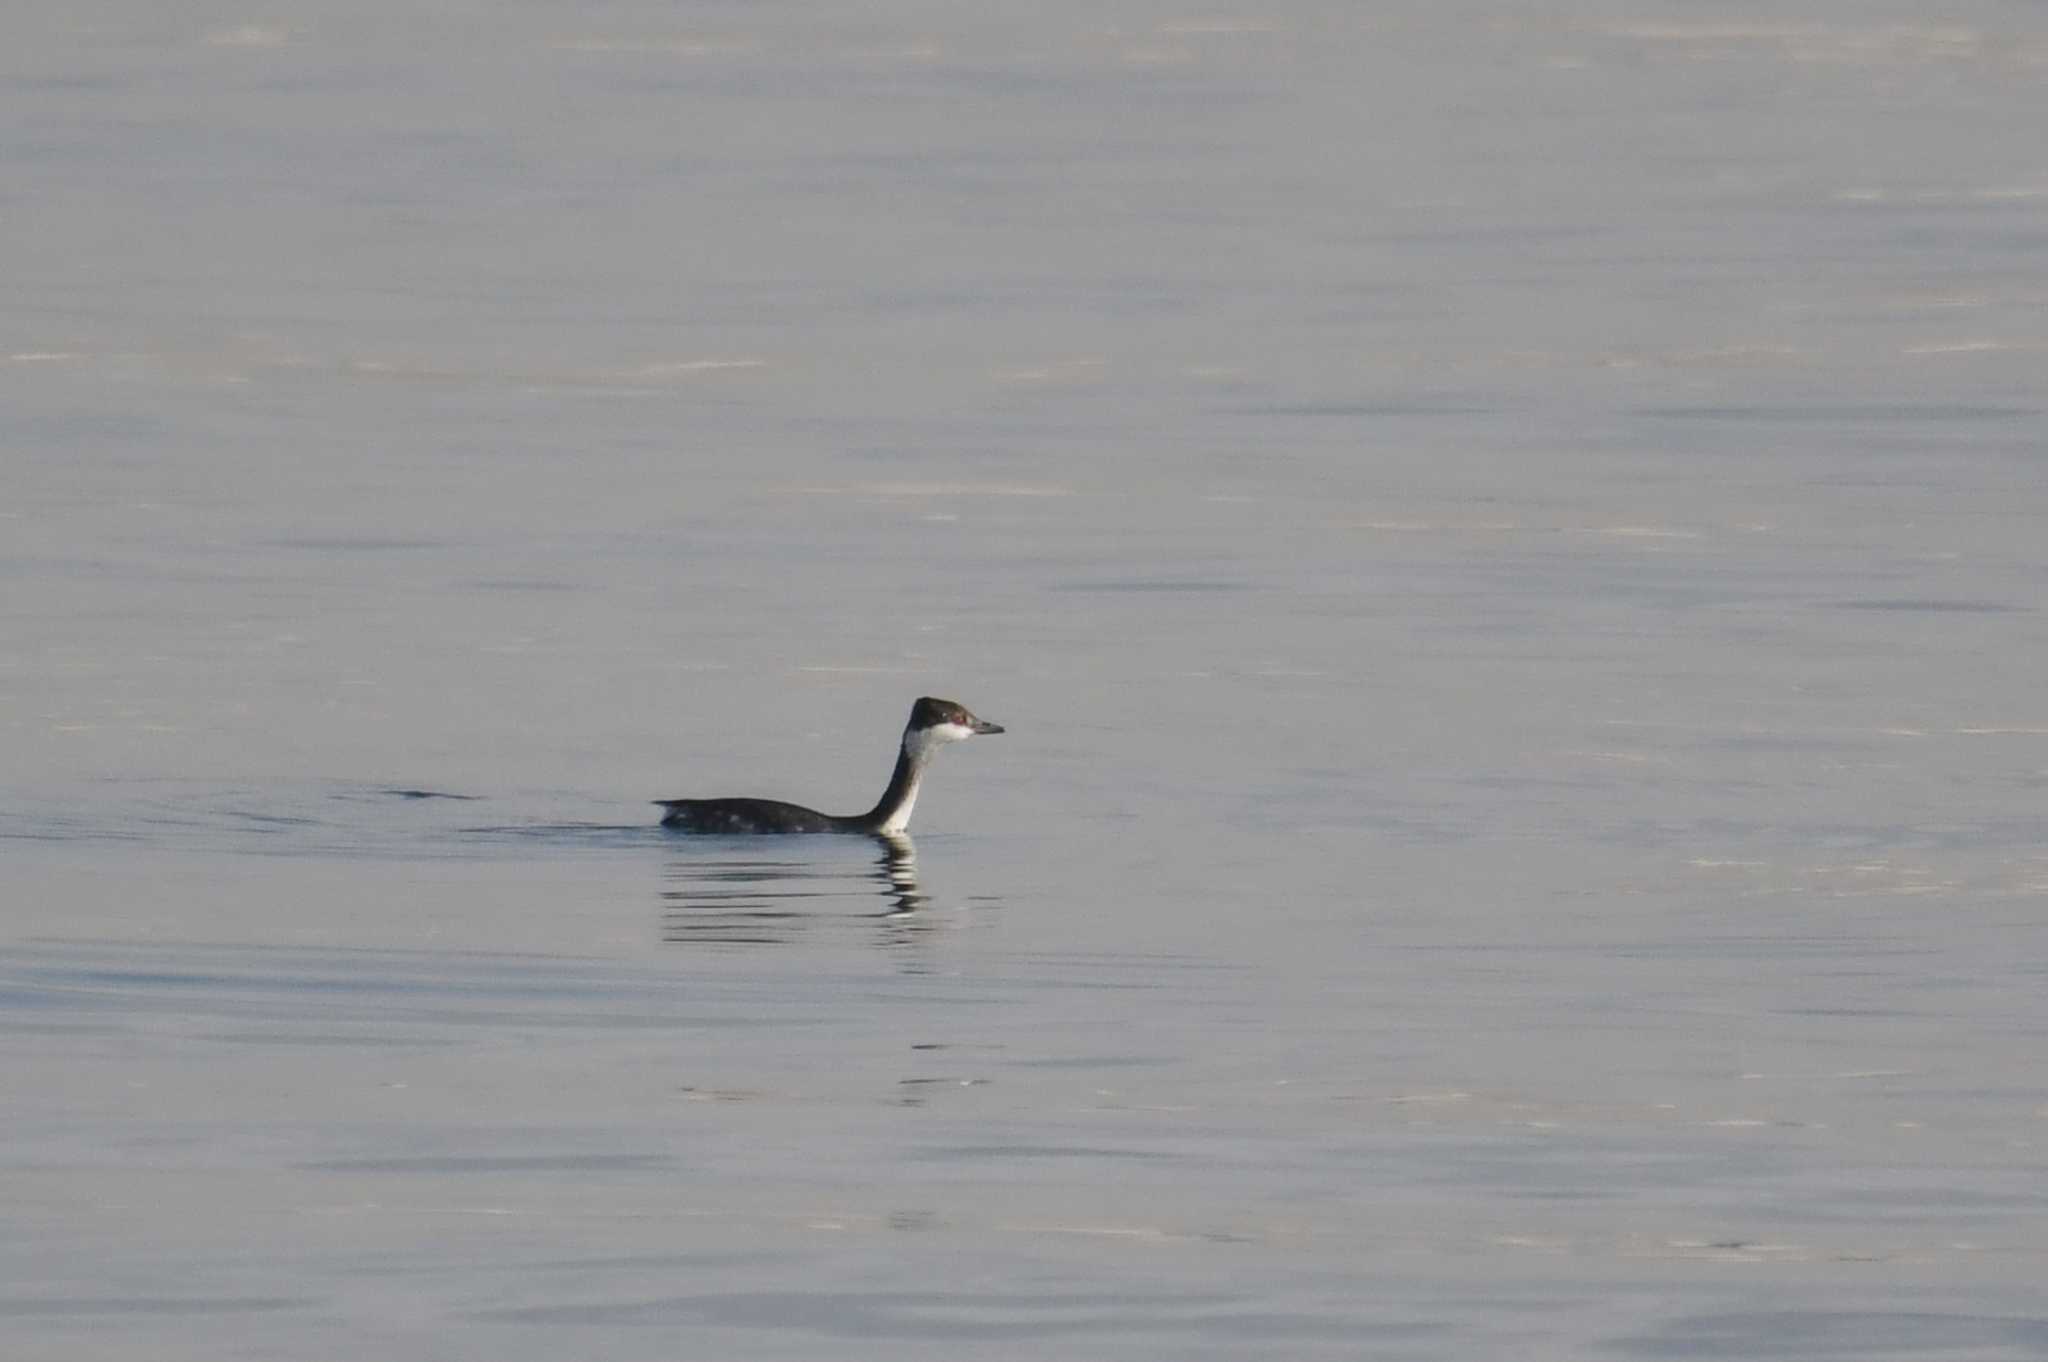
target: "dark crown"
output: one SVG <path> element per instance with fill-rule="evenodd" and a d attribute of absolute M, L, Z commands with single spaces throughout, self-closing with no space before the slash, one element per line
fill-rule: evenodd
<path fill-rule="evenodd" d="M 954 702 L 927 696 L 919 698 L 914 705 L 908 727 L 922 729 L 948 723 L 971 727 L 976 723 L 973 715 L 962 706 Z"/>

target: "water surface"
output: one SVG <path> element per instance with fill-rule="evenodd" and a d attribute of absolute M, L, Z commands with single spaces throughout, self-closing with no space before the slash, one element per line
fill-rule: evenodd
<path fill-rule="evenodd" d="M 2032 1358 L 2048 1351 L 2043 1164 L 2048 752 L 2040 480 L 2045 26 L 2025 7 L 1611 5 L 1526 15 L 1461 6 L 1045 7 L 1000 16 L 913 5 L 417 13 L 386 7 L 180 13 L 120 3 L 1 19 L 0 254 L 0 1060 L 11 1078 L 0 1158 L 0 1352 L 62 1358 L 1074 1356 Z M 858 839 L 689 839 L 653 827 L 654 798 L 749 793 L 849 811 L 871 804 L 913 696 L 954 696 L 1010 730 L 941 757 L 906 850 Z"/>

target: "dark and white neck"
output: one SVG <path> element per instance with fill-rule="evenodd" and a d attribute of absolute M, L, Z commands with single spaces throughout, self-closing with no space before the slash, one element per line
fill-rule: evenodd
<path fill-rule="evenodd" d="M 925 769 L 937 749 L 948 739 L 938 735 L 934 729 L 906 729 L 889 784 L 875 807 L 860 820 L 870 832 L 893 835 L 905 832 L 916 802 Z"/>

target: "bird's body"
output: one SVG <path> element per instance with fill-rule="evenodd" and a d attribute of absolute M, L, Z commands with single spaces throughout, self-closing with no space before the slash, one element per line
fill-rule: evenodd
<path fill-rule="evenodd" d="M 680 799 L 656 801 L 665 809 L 662 826 L 681 831 L 715 834 L 782 834 L 845 833 L 890 836 L 905 833 L 926 766 L 938 747 L 976 735 L 1002 733 L 1003 727 L 980 720 L 955 702 L 923 697 L 914 704 L 890 783 L 875 807 L 862 815 L 832 815 L 788 802 L 753 798 Z"/>
<path fill-rule="evenodd" d="M 658 801 L 666 810 L 661 822 L 664 827 L 692 832 L 737 834 L 858 832 L 866 830 L 853 825 L 857 819 L 834 816 L 788 802 L 750 798 L 715 798 L 711 799 L 682 799 Z"/>

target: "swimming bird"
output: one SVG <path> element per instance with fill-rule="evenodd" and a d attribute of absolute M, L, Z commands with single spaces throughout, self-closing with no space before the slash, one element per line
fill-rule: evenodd
<path fill-rule="evenodd" d="M 939 747 L 971 737 L 1005 732 L 1001 726 L 981 720 L 956 702 L 923 696 L 915 702 L 902 737 L 899 754 L 889 784 L 876 805 L 864 814 L 836 816 L 782 801 L 747 798 L 678 799 L 654 801 L 666 810 L 661 820 L 663 827 L 698 833 L 743 834 L 850 833 L 889 836 L 905 833 L 926 767 Z"/>

